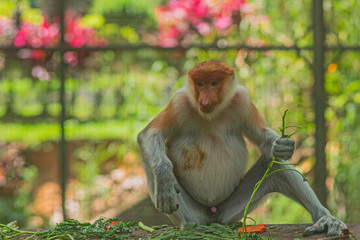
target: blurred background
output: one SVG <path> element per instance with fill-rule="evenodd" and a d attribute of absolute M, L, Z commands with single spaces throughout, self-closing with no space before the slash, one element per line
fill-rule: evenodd
<path fill-rule="evenodd" d="M 317 9 L 311 0 L 294 1 L 226 0 L 106 0 L 76 0 L 70 1 L 48 0 L 0 0 L 0 223 L 6 223 L 16 219 L 23 227 L 45 227 L 62 221 L 64 216 L 84 221 L 92 221 L 100 217 L 118 217 L 122 220 L 142 221 L 146 224 L 152 225 L 169 222 L 153 208 L 147 196 L 146 182 L 139 158 L 136 136 L 166 105 L 176 90 L 185 82 L 187 71 L 201 61 L 212 59 L 221 60 L 236 68 L 236 76 L 239 82 L 248 88 L 255 104 L 275 131 L 281 126 L 282 113 L 288 108 L 288 124 L 300 125 L 302 130 L 293 137 L 297 143 L 297 149 L 292 160 L 315 188 L 320 199 L 334 215 L 349 223 L 360 223 L 360 187 L 358 178 L 360 174 L 360 156 L 358 148 L 360 141 L 360 17 L 360 5 L 357 0 L 324 0 Z M 250 216 L 260 223 L 310 223 L 312 218 L 302 207 L 280 195 L 273 195 Z M 314 62 L 316 35 L 324 36 L 324 45 L 320 45 L 320 60 Z M 258 151 L 249 144 L 251 160 L 257 159 Z M 324 28 L 317 28 L 319 22 L 314 23 L 313 19 L 324 20 Z"/>

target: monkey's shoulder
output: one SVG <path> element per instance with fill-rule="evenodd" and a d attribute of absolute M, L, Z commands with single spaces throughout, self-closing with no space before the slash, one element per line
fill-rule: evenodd
<path fill-rule="evenodd" d="M 232 107 L 237 108 L 241 108 L 243 111 L 245 106 L 245 108 L 249 108 L 250 107 L 252 102 L 250 97 L 249 90 L 245 87 L 241 85 L 237 84 L 235 88 L 234 93 L 231 99 L 230 104 Z"/>
<path fill-rule="evenodd" d="M 169 104 L 172 105 L 173 114 L 178 121 L 178 123 L 180 123 L 186 120 L 193 120 L 194 117 L 198 116 L 198 113 L 196 107 L 187 93 L 186 88 L 182 88 L 177 91 L 175 95 L 172 99 Z"/>

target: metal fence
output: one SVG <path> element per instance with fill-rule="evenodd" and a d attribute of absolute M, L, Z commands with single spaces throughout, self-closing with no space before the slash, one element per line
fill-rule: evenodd
<path fill-rule="evenodd" d="M 323 12 L 323 0 L 312 0 L 312 25 L 310 28 L 313 34 L 313 46 L 300 47 L 296 45 L 288 46 L 251 46 L 243 44 L 221 47 L 214 45 L 197 45 L 181 46 L 166 48 L 144 44 L 138 45 L 127 45 L 115 44 L 104 47 L 82 47 L 78 48 L 68 46 L 65 42 L 64 36 L 65 31 L 64 16 L 66 5 L 66 1 L 61 1 L 60 8 L 60 16 L 61 20 L 60 29 L 61 37 L 60 44 L 56 47 L 51 48 L 41 47 L 37 48 L 29 47 L 0 47 L 0 51 L 9 53 L 23 49 L 36 49 L 56 51 L 60 53 L 60 62 L 57 73 L 59 77 L 61 84 L 59 92 L 59 98 L 61 109 L 59 119 L 59 123 L 61 131 L 61 136 L 59 140 L 60 148 L 59 162 L 61 179 L 60 179 L 62 195 L 62 209 L 64 219 L 65 217 L 65 206 L 66 184 L 68 176 L 66 176 L 66 143 L 67 141 L 65 133 L 66 108 L 65 97 L 65 75 L 67 70 L 64 58 L 64 54 L 69 51 L 79 51 L 83 50 L 94 51 L 99 51 L 116 50 L 129 51 L 149 49 L 155 49 L 158 51 L 166 51 L 181 50 L 186 51 L 193 48 L 198 48 L 206 50 L 228 51 L 233 49 L 238 50 L 242 49 L 246 50 L 261 51 L 292 51 L 301 56 L 302 51 L 313 51 L 313 56 L 312 61 L 307 60 L 313 71 L 314 83 L 313 100 L 314 104 L 313 106 L 315 114 L 315 154 L 316 158 L 315 171 L 316 180 L 315 183 L 315 190 L 321 202 L 326 204 L 326 156 L 325 152 L 326 140 L 326 128 L 325 111 L 327 104 L 327 94 L 324 89 L 325 70 L 325 53 L 329 51 L 360 51 L 360 46 L 344 46 L 340 45 L 328 46 L 325 45 L 325 32 Z"/>

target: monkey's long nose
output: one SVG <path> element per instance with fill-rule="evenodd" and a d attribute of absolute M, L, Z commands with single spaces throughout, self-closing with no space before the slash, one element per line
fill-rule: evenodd
<path fill-rule="evenodd" d="M 202 100 L 201 98 L 200 104 L 201 106 L 206 108 L 211 106 L 212 104 L 211 100 L 208 98 L 203 98 Z"/>
<path fill-rule="evenodd" d="M 201 106 L 199 106 L 201 111 L 205 113 L 209 113 L 213 111 L 214 109 L 214 104 L 212 103 L 210 99 L 204 98 L 206 99 L 202 99 L 199 104 Z"/>

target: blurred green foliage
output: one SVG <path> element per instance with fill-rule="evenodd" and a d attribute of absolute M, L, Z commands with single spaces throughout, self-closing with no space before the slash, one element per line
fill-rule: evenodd
<path fill-rule="evenodd" d="M 148 20 L 150 19 L 155 20 L 154 13 L 155 15 L 154 8 L 163 1 L 159 0 L 150 1 L 144 0 L 133 1 L 121 0 L 109 0 L 105 2 L 100 0 L 94 0 L 90 9 L 89 12 L 98 14 L 103 15 L 106 17 L 110 15 L 111 16 L 120 16 L 131 15 L 135 17 L 138 16 L 143 16 Z"/>
<path fill-rule="evenodd" d="M 65 135 L 68 140 L 85 140 L 89 141 L 75 155 L 83 161 L 74 163 L 74 174 L 83 187 L 90 187 L 95 177 L 109 173 L 100 170 L 109 153 L 117 156 L 120 162 L 127 151 L 136 151 L 136 135 L 165 105 L 186 80 L 186 72 L 199 62 L 210 59 L 222 60 L 235 67 L 238 80 L 249 89 L 255 104 L 264 115 L 272 128 L 277 129 L 281 125 L 280 120 L 284 110 L 289 108 L 288 123 L 302 126 L 301 132 L 294 136 L 297 142 L 297 150 L 293 160 L 299 163 L 310 183 L 314 181 L 312 169 L 315 160 L 313 152 L 314 140 L 313 78 L 310 66 L 312 51 L 274 51 L 258 52 L 243 50 L 205 50 L 197 49 L 158 51 L 153 49 L 126 51 L 114 51 L 106 50 L 93 53 L 83 66 L 68 67 L 66 73 L 66 110 Z M 360 62 L 359 51 L 328 51 L 326 55 L 326 75 L 325 88 L 328 94 L 328 106 L 326 112 L 328 135 L 327 153 L 328 173 L 327 187 L 329 192 L 328 205 L 332 213 L 347 222 L 358 222 L 360 218 L 360 191 L 357 177 L 360 173 L 360 159 L 358 149 L 360 138 Z M 31 77 L 31 63 L 22 62 L 14 55 L 8 54 L 6 61 L 0 60 L 6 67 L 0 69 L 0 143 L 21 142 L 32 148 L 37 148 L 47 141 L 57 141 L 61 135 L 58 118 L 61 108 L 59 104 L 59 93 L 60 83 L 55 74 L 48 82 Z M 240 23 L 238 33 L 224 38 L 230 43 L 238 43 L 274 45 L 312 46 L 311 17 L 311 1 L 250 1 L 256 14 L 267 16 L 268 22 L 260 24 L 245 20 Z M 137 44 L 143 41 L 143 34 L 158 29 L 154 14 L 155 6 L 165 1 L 116 1 L 93 0 L 80 22 L 91 27 L 112 43 L 124 43 Z M 360 7 L 356 0 L 346 1 L 336 1 L 324 0 L 324 7 L 327 33 L 325 42 L 329 45 L 350 45 L 360 43 L 358 11 Z M 310 215 L 301 207 L 292 201 L 277 195 L 266 204 L 268 210 L 252 216 L 259 222 L 274 223 L 301 223 L 311 221 Z M 24 169 L 23 185 L 14 195 L 13 199 L 0 198 L 0 221 L 11 219 L 27 219 L 30 215 L 31 189 L 34 179 L 27 177 Z M 17 1 L 1 0 L 0 5 L 0 15 L 10 17 L 15 13 L 17 5 L 22 11 L 22 17 L 37 22 L 41 12 L 26 0 Z M 121 140 L 118 153 L 100 140 Z M 251 146 L 250 156 L 254 161 L 258 153 Z M 92 195 L 88 193 L 81 204 L 87 205 Z M 201 40 L 205 43 L 214 41 L 214 35 Z M 56 68 L 59 59 L 55 54 L 52 68 Z M 30 166 L 29 171 L 37 172 Z M 9 204 L 15 198 L 15 204 Z"/>

